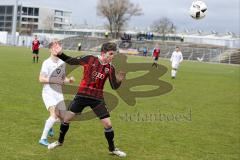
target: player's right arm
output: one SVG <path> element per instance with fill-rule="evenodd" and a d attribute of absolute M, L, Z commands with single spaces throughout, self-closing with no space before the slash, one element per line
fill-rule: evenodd
<path fill-rule="evenodd" d="M 74 58 L 67 55 L 62 52 L 62 47 L 58 44 L 60 43 L 56 43 L 53 47 L 53 51 L 55 52 L 52 54 L 56 56 L 65 62 L 70 65 L 83 65 L 89 62 L 88 61 L 89 56 L 84 56 L 76 57 Z"/>
<path fill-rule="evenodd" d="M 44 74 L 40 73 L 39 80 L 40 83 L 45 84 L 60 84 L 58 85 L 69 84 L 74 83 L 75 79 L 74 77 L 69 77 L 71 78 L 65 77 L 65 78 L 64 80 L 52 78 L 47 78 L 49 77 Z"/>
<path fill-rule="evenodd" d="M 65 62 L 70 65 L 82 65 L 87 63 L 89 56 L 72 57 L 69 56 L 63 53 L 62 53 L 59 55 L 56 56 L 58 57 Z"/>
<path fill-rule="evenodd" d="M 39 78 L 39 82 L 43 84 L 58 84 L 63 85 L 64 83 L 64 81 L 60 79 L 51 78 L 51 79 L 46 75 L 44 73 L 40 73 Z"/>

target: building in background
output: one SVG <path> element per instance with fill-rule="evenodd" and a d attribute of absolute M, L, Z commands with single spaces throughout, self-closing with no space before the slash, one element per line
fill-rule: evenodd
<path fill-rule="evenodd" d="M 17 12 L 17 22 L 16 27 L 18 32 L 22 34 L 30 34 L 35 30 L 63 30 L 70 29 L 71 27 L 71 16 L 72 12 L 60 9 L 58 9 L 47 7 L 43 7 L 35 6 L 27 4 L 22 4 L 18 3 Z M 13 24 L 14 10 L 14 1 L 0 1 L 0 31 L 4 31 L 11 32 L 14 22 Z"/>

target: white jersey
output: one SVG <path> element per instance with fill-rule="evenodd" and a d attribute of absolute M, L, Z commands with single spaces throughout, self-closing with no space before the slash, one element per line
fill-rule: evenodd
<path fill-rule="evenodd" d="M 57 79 L 64 80 L 65 78 L 65 63 L 60 59 L 56 60 L 58 61 L 53 61 L 51 57 L 50 57 L 44 61 L 41 69 L 40 74 L 47 76 L 50 79 Z M 44 84 L 43 87 L 42 94 L 43 100 L 47 108 L 51 106 L 54 106 L 58 105 L 59 102 L 63 101 L 62 86 L 63 85 L 57 84 Z"/>
<path fill-rule="evenodd" d="M 183 58 L 181 51 L 177 52 L 175 50 L 172 54 L 170 61 L 174 63 L 178 63 L 182 62 Z"/>
<path fill-rule="evenodd" d="M 178 68 L 179 63 L 183 61 L 183 57 L 181 51 L 176 52 L 175 50 L 172 54 L 172 55 L 170 59 L 171 63 L 172 61 L 172 68 Z"/>

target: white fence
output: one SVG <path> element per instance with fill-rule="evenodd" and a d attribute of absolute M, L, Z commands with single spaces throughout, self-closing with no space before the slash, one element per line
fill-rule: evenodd
<path fill-rule="evenodd" d="M 184 36 L 184 42 L 199 44 L 205 44 L 214 45 L 223 46 L 229 48 L 240 48 L 240 38 L 234 38 L 231 36 L 224 36 L 220 37 L 212 35 L 203 36 L 191 35 L 186 35 L 188 36 Z"/>

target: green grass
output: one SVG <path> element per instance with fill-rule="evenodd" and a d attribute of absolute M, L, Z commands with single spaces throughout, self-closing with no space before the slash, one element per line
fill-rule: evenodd
<path fill-rule="evenodd" d="M 170 70 L 160 78 L 172 84 L 174 88 L 171 92 L 157 97 L 143 98 L 138 98 L 137 103 L 134 107 L 128 106 L 125 102 L 120 99 L 119 106 L 110 114 L 115 131 L 115 141 L 118 147 L 125 151 L 128 154 L 125 160 L 236 160 L 240 159 L 240 89 L 240 70 L 239 66 L 200 63 L 188 61 L 184 61 L 181 65 L 176 80 L 170 80 Z M 73 122 L 67 135 L 64 146 L 51 151 L 37 143 L 41 135 L 44 123 L 48 114 L 42 101 L 41 94 L 42 86 L 38 83 L 38 79 L 41 63 L 33 64 L 31 60 L 31 53 L 30 49 L 22 48 L 6 47 L 0 46 L 0 126 L 1 130 L 0 135 L 0 160 L 60 160 L 110 160 L 119 158 L 108 155 L 106 142 L 103 133 L 103 129 L 98 119 L 78 122 Z M 188 118 L 191 110 L 191 119 L 181 117 L 180 121 L 168 119 L 141 121 L 134 117 L 134 115 L 158 114 L 188 116 Z M 128 57 L 129 63 L 151 63 L 151 58 L 135 57 Z M 47 50 L 42 49 L 40 53 L 41 61 L 49 56 Z M 81 73 L 81 68 L 72 73 L 79 80 Z M 148 90 L 150 86 L 145 85 L 131 90 Z M 130 78 L 143 75 L 139 72 L 129 74 L 127 78 Z M 169 68 L 169 61 L 160 59 L 160 63 Z M 116 95 L 116 92 L 111 91 L 107 81 L 106 90 Z M 50 141 L 57 140 L 58 134 L 48 140 Z M 60 125 L 56 124 L 54 128 L 56 134 Z M 133 115 L 132 119 L 124 117 L 124 115 Z M 76 55 L 76 53 L 67 52 L 70 54 Z"/>

